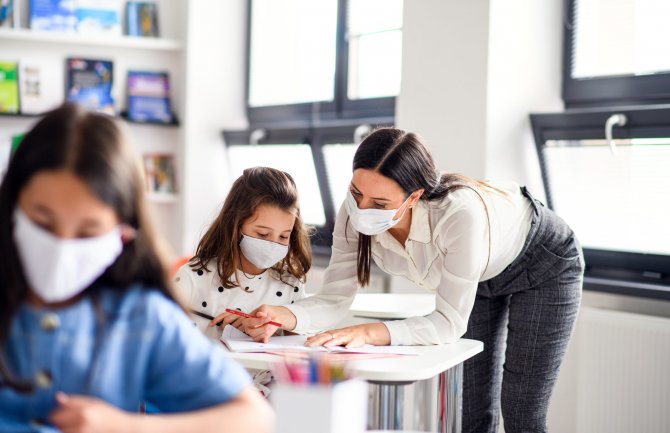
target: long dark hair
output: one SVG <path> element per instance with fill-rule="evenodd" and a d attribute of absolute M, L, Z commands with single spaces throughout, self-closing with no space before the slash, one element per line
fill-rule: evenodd
<path fill-rule="evenodd" d="M 303 281 L 311 265 L 311 246 L 309 238 L 310 230 L 302 221 L 298 205 L 298 193 L 294 180 L 288 173 L 268 167 L 247 168 L 233 184 L 219 214 L 200 241 L 195 254 L 190 263 L 192 269 L 208 271 L 207 264 L 212 260 L 216 260 L 217 273 L 224 288 L 234 288 L 238 284 L 230 279 L 237 271 L 241 263 L 241 254 L 239 244 L 241 240 L 241 228 L 245 221 L 252 217 L 258 207 L 264 204 L 273 206 L 295 215 L 296 219 L 289 240 L 289 248 L 287 256 L 273 267 L 281 279 L 286 272 Z"/>
<path fill-rule="evenodd" d="M 405 192 L 407 196 L 420 189 L 425 190 L 420 200 L 429 201 L 442 199 L 455 190 L 466 188 L 472 189 L 479 197 L 483 204 L 488 221 L 489 216 L 487 206 L 477 188 L 483 188 L 503 192 L 485 182 L 459 174 L 442 172 L 438 171 L 430 151 L 417 134 L 396 128 L 389 127 L 376 129 L 364 139 L 359 146 L 354 156 L 353 163 L 353 170 L 360 169 L 366 169 L 375 171 L 397 182 Z M 369 284 L 371 259 L 371 236 L 359 233 L 357 268 L 357 277 L 360 285 L 365 286 Z"/>
<path fill-rule="evenodd" d="M 4 179 L 0 187 L 0 265 L 0 321 L 0 348 L 4 347 L 15 314 L 28 295 L 28 286 L 13 238 L 13 215 L 21 191 L 35 175 L 44 170 L 68 170 L 87 185 L 96 197 L 114 209 L 120 221 L 136 229 L 136 237 L 125 244 L 121 255 L 85 292 L 95 297 L 101 288 L 124 291 L 135 282 L 161 291 L 169 298 L 174 299 L 164 260 L 156 244 L 145 206 L 143 182 L 137 159 L 124 138 L 122 131 L 115 120 L 106 115 L 90 112 L 71 104 L 65 104 L 45 116 L 27 133 L 10 162 Z M 32 385 L 19 380 L 12 375 L 0 349 L 0 383 L 21 391 L 32 390 Z"/>

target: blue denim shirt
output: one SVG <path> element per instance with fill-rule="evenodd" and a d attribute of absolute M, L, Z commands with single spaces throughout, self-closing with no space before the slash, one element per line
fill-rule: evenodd
<path fill-rule="evenodd" d="M 123 410 L 137 412 L 141 402 L 146 401 L 163 412 L 184 412 L 216 405 L 236 397 L 250 382 L 248 374 L 221 349 L 203 335 L 181 309 L 158 291 L 134 287 L 124 293 L 104 289 L 99 295 L 102 314 L 97 313 L 91 296 L 85 296 L 77 303 L 62 309 L 34 308 L 26 304 L 22 305 L 12 323 L 9 338 L 4 347 L 5 356 L 12 373 L 22 379 L 33 380 L 37 386 L 34 394 L 20 394 L 6 387 L 0 387 L 0 431 L 23 432 L 50 432 L 57 431 L 49 422 L 49 414 L 56 406 L 55 395 L 59 390 L 69 394 L 82 394 L 100 398 Z M 104 317 L 104 324 L 100 326 L 99 317 Z"/>

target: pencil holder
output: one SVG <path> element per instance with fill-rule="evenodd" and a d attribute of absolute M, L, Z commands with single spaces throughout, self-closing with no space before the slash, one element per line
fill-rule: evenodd
<path fill-rule="evenodd" d="M 276 433 L 365 433 L 367 421 L 368 390 L 366 381 L 351 379 L 334 384 L 305 384 L 277 383 L 270 394 L 270 399 L 276 413 L 277 421 Z"/>

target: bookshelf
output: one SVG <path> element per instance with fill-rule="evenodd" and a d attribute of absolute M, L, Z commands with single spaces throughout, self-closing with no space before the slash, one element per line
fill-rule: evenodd
<path fill-rule="evenodd" d="M 166 153 L 174 155 L 178 182 L 183 179 L 181 172 L 185 146 L 184 126 L 182 122 L 163 124 L 134 122 L 125 118 L 126 98 L 126 78 L 128 70 L 167 71 L 170 77 L 171 103 L 175 114 L 180 121 L 184 112 L 183 96 L 185 85 L 185 66 L 186 52 L 184 43 L 187 23 L 184 19 L 188 11 L 189 2 L 182 0 L 158 0 L 160 38 L 113 35 L 98 35 L 36 31 L 28 28 L 28 0 L 19 0 L 21 15 L 18 28 L 0 28 L 0 61 L 20 61 L 26 59 L 36 59 L 47 66 L 54 79 L 49 81 L 63 86 L 58 90 L 65 100 L 66 58 L 75 57 L 111 60 L 114 66 L 112 94 L 121 121 L 136 151 L 141 166 L 142 155 L 149 153 Z M 146 196 L 158 230 L 177 256 L 182 252 L 182 233 L 180 229 L 182 217 L 182 200 L 179 194 L 147 192 Z M 0 140 L 27 131 L 42 116 L 31 114 L 0 114 Z M 177 191 L 181 191 L 181 185 L 177 185 Z"/>

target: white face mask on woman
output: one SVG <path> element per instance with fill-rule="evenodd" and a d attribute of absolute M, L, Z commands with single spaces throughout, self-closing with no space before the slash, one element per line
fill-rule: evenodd
<path fill-rule="evenodd" d="M 117 227 L 100 236 L 78 239 L 62 239 L 41 228 L 17 207 L 14 213 L 13 237 L 27 282 L 32 290 L 43 300 L 49 303 L 66 301 L 79 294 L 92 284 L 119 256 L 124 248 L 121 239 L 121 228 Z"/>
<path fill-rule="evenodd" d="M 360 233 L 371 236 L 379 234 L 395 226 L 403 217 L 406 209 L 399 218 L 394 220 L 393 218 L 401 207 L 409 200 L 410 196 L 403 202 L 399 208 L 387 210 L 381 209 L 360 209 L 357 204 L 355 199 L 349 190 L 345 202 L 350 221 L 354 229 Z"/>
<path fill-rule="evenodd" d="M 266 269 L 274 265 L 283 259 L 288 253 L 289 246 L 274 242 L 256 238 L 242 234 L 242 239 L 240 243 L 240 248 L 242 253 L 247 260 L 260 269 Z"/>

